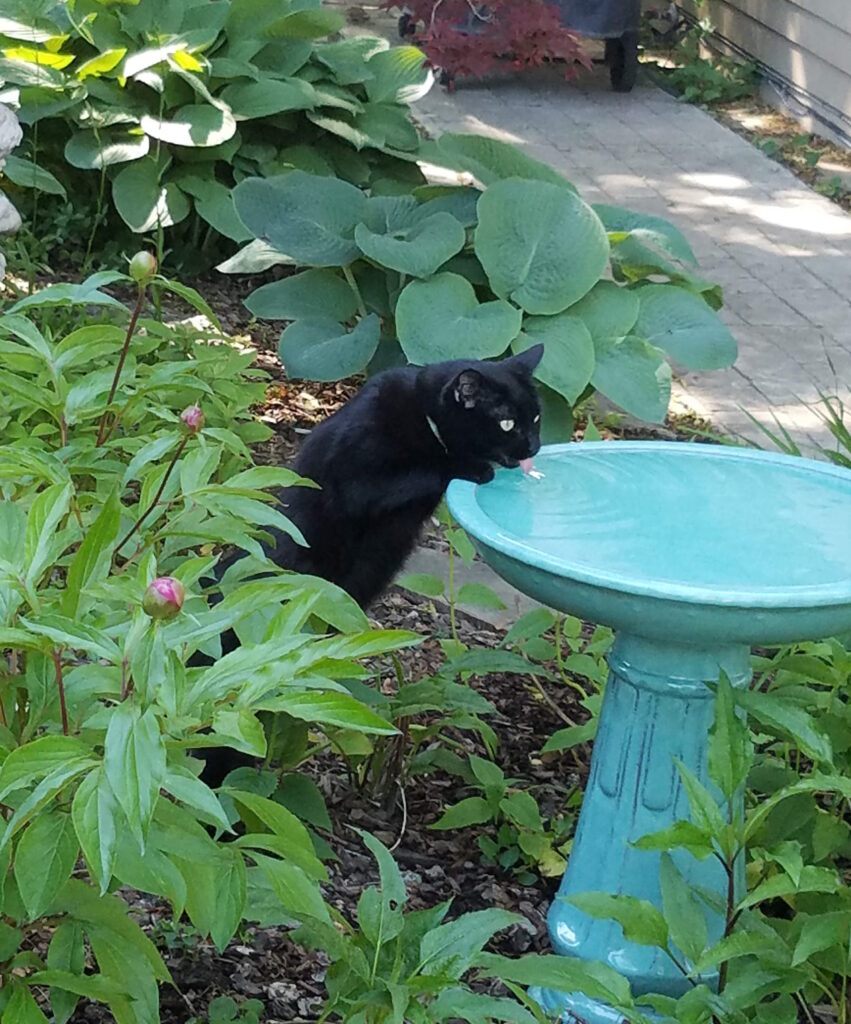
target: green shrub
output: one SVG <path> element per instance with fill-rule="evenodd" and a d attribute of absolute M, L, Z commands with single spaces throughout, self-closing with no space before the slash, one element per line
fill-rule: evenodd
<path fill-rule="evenodd" d="M 405 363 L 422 364 L 451 358 L 492 359 L 542 341 L 546 352 L 536 372 L 544 408 L 544 438 L 553 441 L 570 435 L 573 409 L 596 391 L 643 420 L 660 422 L 668 411 L 671 383 L 670 357 L 690 369 L 714 369 L 730 365 L 736 356 L 736 343 L 715 312 L 721 291 L 695 277 L 695 258 L 684 236 L 669 222 L 610 206 L 588 206 L 564 177 L 509 145 L 477 136 L 445 135 L 421 151 L 428 161 L 472 173 L 485 188 L 420 186 L 407 195 L 367 195 L 353 184 L 300 171 L 272 178 L 243 180 L 233 192 L 238 216 L 268 256 L 270 249 L 307 270 L 255 290 L 245 304 L 258 317 L 292 321 L 280 337 L 279 355 L 290 376 L 327 381 Z M 219 268 L 232 272 L 255 268 L 249 252 Z"/>
<path fill-rule="evenodd" d="M 86 197 L 114 230 L 122 221 L 132 232 L 146 233 L 184 224 L 183 232 L 169 236 L 171 246 L 216 249 L 215 241 L 241 242 L 250 236 L 233 212 L 230 189 L 245 176 L 279 174 L 297 166 L 320 175 L 339 176 L 377 191 L 423 181 L 414 160 L 419 138 L 408 116 L 408 102 L 428 89 L 432 79 L 419 50 L 410 46 L 391 48 L 382 39 L 367 37 L 322 42 L 345 24 L 341 12 L 320 7 L 319 0 L 289 4 L 274 0 L 137 0 L 133 3 L 75 0 L 60 4 L 0 0 L 1 99 L 15 109 L 25 129 L 25 140 L 3 172 L 14 185 L 82 204 Z"/>
<path fill-rule="evenodd" d="M 248 411 L 264 394 L 261 376 L 249 368 L 253 358 L 217 337 L 201 338 L 146 316 L 145 295 L 154 267 L 135 260 L 139 319 L 101 287 L 134 284 L 125 274 L 98 274 L 78 285 L 55 285 L 19 302 L 0 318 L 0 537 L 0 1011 L 3 1021 L 46 1021 L 35 997 L 48 992 L 54 1020 L 65 1024 L 80 997 L 104 1001 L 121 1024 L 156 1024 L 159 983 L 170 981 L 168 969 L 116 890 L 124 885 L 161 898 L 222 950 L 244 919 L 282 922 L 327 913 L 318 884 L 325 878 L 318 839 L 271 789 L 259 794 L 250 780 L 232 779 L 217 795 L 200 780 L 193 748 L 225 745 L 261 757 L 270 752 L 259 712 L 279 712 L 293 742 L 313 731 L 392 733 L 392 726 L 350 695 L 339 680 L 361 670 L 353 662 L 415 641 L 409 633 L 373 631 L 355 602 L 325 581 L 282 573 L 265 562 L 257 537 L 270 524 L 290 529 L 268 489 L 300 480 L 287 470 L 253 465 L 247 445 L 268 434 Z M 227 579 L 223 601 L 209 608 L 198 585 L 217 560 L 212 550 L 226 543 L 241 546 L 268 575 L 254 583 Z M 206 667 L 187 667 L 193 652 L 220 655 L 220 635 L 233 627 L 244 646 Z M 159 278 L 158 283 L 203 306 L 193 291 Z M 239 821 L 245 832 L 229 843 L 217 838 Z M 81 315 L 100 306 L 101 318 Z"/>

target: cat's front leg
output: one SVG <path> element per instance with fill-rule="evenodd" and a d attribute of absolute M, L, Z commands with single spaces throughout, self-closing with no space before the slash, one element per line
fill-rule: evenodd
<path fill-rule="evenodd" d="M 477 484 L 485 484 L 493 480 L 495 473 L 492 465 L 484 460 L 475 460 L 454 466 L 451 474 L 453 478 L 468 480 Z"/>

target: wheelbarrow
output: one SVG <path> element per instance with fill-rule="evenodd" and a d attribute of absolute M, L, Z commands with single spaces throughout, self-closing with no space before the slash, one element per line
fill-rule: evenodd
<path fill-rule="evenodd" d="M 608 65 L 612 88 L 619 92 L 630 92 L 635 84 L 638 67 L 638 44 L 641 9 L 641 0 L 548 0 L 559 12 L 563 26 L 584 37 L 605 40 L 604 62 Z M 457 25 L 458 32 L 473 33 L 479 31 L 482 21 L 486 20 L 486 5 L 480 5 L 477 10 L 471 3 L 471 12 L 465 23 Z M 407 38 L 415 33 L 415 21 L 410 10 L 406 8 L 399 19 L 398 28 L 400 37 Z"/>

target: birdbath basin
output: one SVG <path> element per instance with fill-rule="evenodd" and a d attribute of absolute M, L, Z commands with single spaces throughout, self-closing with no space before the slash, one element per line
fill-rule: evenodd
<path fill-rule="evenodd" d="M 674 764 L 675 757 L 708 785 L 706 746 L 713 715 L 712 684 L 724 672 L 734 687 L 747 687 L 751 677 L 749 646 L 820 638 L 851 629 L 851 472 L 802 458 L 713 445 L 652 442 L 595 442 L 544 447 L 536 458 L 534 474 L 501 469 L 487 486 L 454 480 L 447 493 L 449 508 L 491 567 L 519 590 L 549 606 L 613 628 L 617 634 L 609 657 L 610 673 L 595 740 L 590 774 L 568 866 L 548 917 L 549 935 L 557 953 L 609 963 L 630 981 L 634 997 L 650 992 L 681 996 L 689 984 L 662 951 L 626 942 L 618 923 L 588 917 L 562 898 L 582 892 L 626 893 L 661 905 L 658 853 L 632 848 L 632 841 L 689 816 L 688 802 Z M 615 1024 L 621 1015 L 581 994 L 545 991 L 536 993 L 546 1009 L 592 1024 Z M 725 894 L 726 878 L 714 857 L 701 862 L 682 850 L 673 857 L 687 882 Z M 722 921 L 707 910 L 710 941 L 721 938 Z"/>

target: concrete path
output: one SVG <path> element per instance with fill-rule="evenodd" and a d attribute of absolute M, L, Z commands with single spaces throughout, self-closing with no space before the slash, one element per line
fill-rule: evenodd
<path fill-rule="evenodd" d="M 652 84 L 644 74 L 631 95 L 613 94 L 604 67 L 566 84 L 555 69 L 480 83 L 461 83 L 452 96 L 436 85 L 414 108 L 414 115 L 430 132 L 465 131 L 510 141 L 564 173 L 590 202 L 609 202 L 671 219 L 688 236 L 705 277 L 723 285 L 726 304 L 722 314 L 738 341 L 739 358 L 733 369 L 714 373 L 688 373 L 675 379 L 673 409 L 689 409 L 710 420 L 717 431 L 768 443 L 743 410 L 772 427 L 774 416 L 807 451 L 815 444 L 831 447 L 832 439 L 818 413 L 821 393 L 851 400 L 851 216 L 699 108 L 680 102 Z M 367 18 L 347 30 L 354 34 L 382 34 L 396 44 L 396 17 L 371 5 L 356 4 Z"/>
<path fill-rule="evenodd" d="M 645 80 L 628 96 L 611 92 L 603 69 L 569 84 L 552 74 L 460 87 L 453 96 L 436 87 L 414 110 L 429 131 L 470 131 L 513 142 L 567 175 L 588 201 L 613 203 L 672 219 L 690 239 L 704 276 L 724 286 L 724 318 L 737 338 L 740 354 L 734 369 L 716 373 L 689 373 L 677 381 L 675 402 L 708 418 L 718 430 L 759 440 L 761 435 L 742 410 L 771 425 L 773 415 L 803 444 L 832 442 L 817 412 L 819 393 L 851 395 L 851 217 L 697 107 L 681 103 Z"/>

